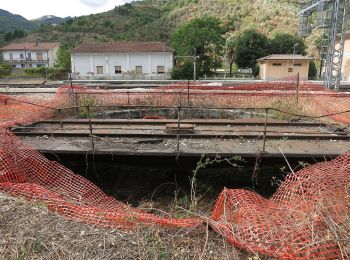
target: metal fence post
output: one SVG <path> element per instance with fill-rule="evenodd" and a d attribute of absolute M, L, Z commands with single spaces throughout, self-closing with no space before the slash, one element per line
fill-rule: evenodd
<path fill-rule="evenodd" d="M 190 82 L 188 79 L 187 84 L 187 103 L 189 107 L 190 104 Z"/>
<path fill-rule="evenodd" d="M 177 130 L 177 147 L 176 145 L 177 159 L 178 159 L 180 151 L 180 129 L 181 113 L 181 106 L 178 106 L 178 115 Z"/>
<path fill-rule="evenodd" d="M 266 151 L 266 142 L 267 132 L 268 114 L 269 108 L 265 108 L 265 122 L 264 126 L 263 141 L 263 147 L 262 152 L 265 153 Z"/>
<path fill-rule="evenodd" d="M 299 91 L 300 77 L 299 73 L 297 73 L 297 77 L 296 88 L 296 103 L 299 104 Z"/>
<path fill-rule="evenodd" d="M 91 120 L 90 109 L 90 103 L 88 103 L 87 108 L 89 123 L 90 136 L 91 136 L 92 148 L 93 152 L 95 150 L 95 146 L 93 132 Z"/>
<path fill-rule="evenodd" d="M 63 125 L 62 118 L 61 109 L 58 109 L 59 117 L 60 125 L 62 131 L 63 129 Z"/>
<path fill-rule="evenodd" d="M 79 106 L 78 93 L 75 93 L 75 102 L 76 110 L 77 118 L 79 118 Z"/>

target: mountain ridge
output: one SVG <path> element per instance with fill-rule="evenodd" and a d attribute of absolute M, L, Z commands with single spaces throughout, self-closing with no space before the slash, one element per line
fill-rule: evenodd
<path fill-rule="evenodd" d="M 48 25 L 44 24 L 37 28 L 26 37 L 22 39 L 16 39 L 16 41 L 60 41 L 63 45 L 74 46 L 88 42 L 133 41 L 160 41 L 169 43 L 172 32 L 180 25 L 195 18 L 206 16 L 212 16 L 217 17 L 221 20 L 226 34 L 224 35 L 226 38 L 235 33 L 240 32 L 248 28 L 255 28 L 267 35 L 271 35 L 278 31 L 288 32 L 293 34 L 297 32 L 298 19 L 297 15 L 298 9 L 298 0 L 144 0 L 142 1 L 135 1 L 116 7 L 110 11 L 67 19 L 63 23 L 56 26 Z"/>
<path fill-rule="evenodd" d="M 54 24 L 56 25 L 64 22 L 69 19 L 71 19 L 71 17 L 64 17 L 64 18 L 53 15 L 44 15 L 44 16 L 34 19 L 28 20 L 31 22 L 37 23 L 40 27 L 41 24 Z"/>
<path fill-rule="evenodd" d="M 0 9 L 0 31 L 3 32 L 9 32 L 15 30 L 20 30 L 29 32 L 33 30 L 38 28 L 41 24 L 59 24 L 71 18 L 67 17 L 63 18 L 52 15 L 46 15 L 36 19 L 29 20 L 22 16 L 17 14 L 14 14 L 6 10 L 2 9 Z"/>
<path fill-rule="evenodd" d="M 27 19 L 20 15 L 11 13 L 11 12 L 1 9 L 0 10 L 0 31 L 6 32 L 15 30 L 16 29 L 27 31 L 35 29 L 35 25 L 30 22 Z"/>

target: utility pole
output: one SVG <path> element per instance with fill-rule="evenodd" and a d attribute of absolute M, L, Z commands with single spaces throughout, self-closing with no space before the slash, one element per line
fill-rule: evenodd
<path fill-rule="evenodd" d="M 196 65 L 196 56 L 193 56 L 194 71 L 193 75 L 194 73 L 194 79 L 192 80 L 196 81 L 197 76 Z"/>

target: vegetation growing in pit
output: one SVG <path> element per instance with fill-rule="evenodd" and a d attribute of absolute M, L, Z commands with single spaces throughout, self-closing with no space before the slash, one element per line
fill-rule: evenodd
<path fill-rule="evenodd" d="M 80 109 L 79 117 L 82 118 L 91 118 L 95 117 L 94 108 L 95 104 L 96 106 L 96 101 L 94 97 L 89 96 L 85 97 L 85 96 L 80 99 L 80 105 L 79 111 Z"/>
<path fill-rule="evenodd" d="M 271 107 L 275 109 L 269 109 L 269 115 L 274 119 L 281 120 L 285 120 L 289 121 L 294 120 L 298 120 L 299 118 L 298 114 L 299 115 L 304 115 L 303 109 L 303 105 L 296 103 L 296 101 L 279 101 L 279 100 L 272 103 Z"/>
<path fill-rule="evenodd" d="M 198 177 L 199 171 L 206 168 L 215 165 L 225 164 L 224 163 L 228 164 L 233 168 L 243 167 L 238 164 L 240 162 L 244 162 L 241 156 L 235 156 L 231 158 L 222 158 L 218 157 L 213 159 L 207 158 L 209 157 L 206 158 L 204 154 L 203 154 L 199 161 L 197 163 L 196 168 L 191 172 L 193 173 L 192 177 L 190 181 L 191 188 L 190 191 L 191 191 L 190 196 L 190 206 L 189 210 L 192 212 L 196 212 L 197 210 L 198 205 L 198 201 L 202 198 L 208 193 L 212 191 L 212 187 L 207 187 L 204 185 L 198 182 Z"/>

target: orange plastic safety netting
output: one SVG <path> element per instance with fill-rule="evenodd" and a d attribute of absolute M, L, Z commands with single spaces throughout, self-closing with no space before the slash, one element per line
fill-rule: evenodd
<path fill-rule="evenodd" d="M 166 101 L 175 102 L 167 105 L 174 105 L 179 99 L 179 92 L 153 90 L 148 92 L 100 91 L 69 87 L 60 89 L 51 100 L 42 100 L 30 98 L 0 96 L 0 119 L 2 123 L 0 130 L 0 191 L 16 196 L 20 196 L 41 201 L 47 204 L 49 209 L 57 212 L 70 219 L 107 227 L 132 228 L 138 225 L 160 225 L 166 227 L 194 227 L 206 221 L 218 232 L 227 238 L 227 241 L 238 247 L 258 253 L 278 258 L 293 259 L 312 258 L 337 259 L 349 257 L 349 245 L 345 238 L 338 238 L 349 228 L 350 202 L 350 154 L 344 155 L 333 161 L 316 164 L 289 175 L 271 199 L 266 199 L 255 193 L 245 190 L 231 190 L 225 189 L 219 197 L 211 217 L 180 219 L 161 217 L 143 212 L 106 195 L 95 185 L 56 162 L 50 161 L 38 152 L 24 144 L 9 131 L 9 127 L 19 124 L 25 124 L 61 115 L 62 111 L 53 108 L 70 106 L 80 102 L 87 96 L 94 98 L 94 103 L 100 105 L 110 105 L 147 103 L 151 99 L 155 97 L 155 93 L 161 93 L 159 101 L 165 105 Z M 324 99 L 330 103 L 336 99 L 340 99 L 341 109 L 347 108 L 348 96 L 321 90 L 316 93 L 302 93 L 310 100 L 314 100 L 316 105 Z M 261 103 L 265 98 L 265 105 L 270 105 L 271 99 L 294 98 L 294 94 L 263 91 L 250 98 L 250 102 L 258 96 Z M 229 102 L 248 106 L 247 94 L 239 91 L 237 101 L 230 92 L 228 96 L 220 95 Z M 204 92 L 206 98 L 201 97 L 199 101 L 204 102 L 218 90 L 211 93 Z M 192 102 L 196 102 L 196 90 L 192 90 Z M 313 114 L 321 114 L 319 110 Z"/>
<path fill-rule="evenodd" d="M 337 241 L 336 236 L 338 235 L 335 227 L 339 228 L 338 232 L 349 232 L 350 194 L 350 153 L 332 161 L 317 164 L 306 168 L 296 173 L 289 174 L 276 193 L 271 199 L 266 199 L 250 191 L 234 190 L 224 190 L 220 196 L 213 213 L 212 218 L 215 222 L 214 227 L 220 232 L 225 235 L 230 242 L 237 246 L 276 257 L 288 259 L 338 259 L 349 255 L 349 250 L 349 241 Z M 339 251 L 341 246 L 345 252 Z"/>
<path fill-rule="evenodd" d="M 174 86 L 166 86 L 155 89 L 144 90 L 144 89 L 95 90 L 77 87 L 71 88 L 67 87 L 60 90 L 58 96 L 66 95 L 66 101 L 72 106 L 77 106 L 80 104 L 86 104 L 88 100 L 93 100 L 93 105 L 98 106 L 146 106 L 154 107 L 159 106 L 193 106 L 211 108 L 273 108 L 307 116 L 317 116 L 330 115 L 325 118 L 344 124 L 350 124 L 350 112 L 343 113 L 350 110 L 350 93 L 339 93 L 331 91 L 320 85 L 307 83 L 300 83 L 297 88 L 295 82 L 279 82 L 277 83 L 265 83 L 247 84 L 235 86 L 216 86 L 200 84 L 192 85 L 181 84 Z M 79 109 L 76 110 L 79 116 Z"/>

